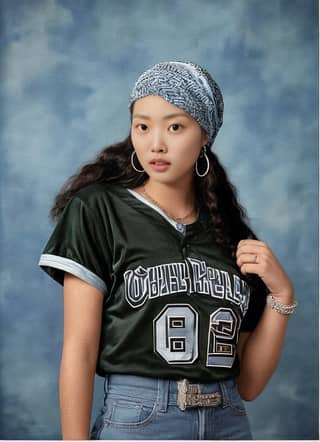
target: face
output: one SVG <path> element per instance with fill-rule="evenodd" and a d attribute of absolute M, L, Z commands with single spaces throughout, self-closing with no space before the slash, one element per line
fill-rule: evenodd
<path fill-rule="evenodd" d="M 159 96 L 154 95 L 150 95 L 137 100 L 134 104 L 132 116 L 131 133 L 131 139 L 139 161 L 151 180 L 169 184 L 191 184 L 194 174 L 195 163 L 199 156 L 202 146 L 208 142 L 208 138 L 205 132 L 200 126 L 196 120 L 183 110 L 168 102 Z"/>

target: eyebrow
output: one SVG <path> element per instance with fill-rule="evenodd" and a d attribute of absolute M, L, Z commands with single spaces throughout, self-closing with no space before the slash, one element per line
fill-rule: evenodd
<path fill-rule="evenodd" d="M 167 114 L 164 118 L 163 116 L 163 120 L 166 120 L 177 117 L 184 117 L 188 118 L 188 115 L 184 113 L 173 113 L 168 115 Z M 149 120 L 152 119 L 149 116 L 141 114 L 134 114 L 133 117 L 133 119 L 138 118 Z"/>

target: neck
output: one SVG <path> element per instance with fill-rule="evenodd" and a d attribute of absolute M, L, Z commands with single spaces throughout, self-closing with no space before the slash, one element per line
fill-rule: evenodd
<path fill-rule="evenodd" d="M 149 180 L 145 184 L 145 188 L 148 194 L 160 205 L 173 214 L 177 217 L 182 217 L 195 206 L 195 193 L 193 185 L 187 186 L 180 186 L 176 184 L 172 185 L 164 183 L 156 182 Z"/>

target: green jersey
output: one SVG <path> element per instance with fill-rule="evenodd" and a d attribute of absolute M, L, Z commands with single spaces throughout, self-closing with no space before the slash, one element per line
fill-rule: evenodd
<path fill-rule="evenodd" d="M 192 381 L 212 382 L 239 375 L 239 364 L 236 349 L 239 331 L 252 331 L 259 320 L 265 304 L 265 294 L 252 290 L 242 276 L 235 262 L 226 256 L 216 243 L 206 207 L 200 207 L 198 219 L 192 224 L 181 224 L 170 218 L 159 208 L 134 191 L 121 186 L 95 182 L 79 190 L 66 205 L 41 255 L 39 263 L 40 267 L 63 286 L 64 271 L 73 274 L 99 289 L 104 295 L 103 314 L 99 353 L 97 364 L 97 374 L 103 376 L 108 373 L 122 373 L 174 379 L 186 378 Z"/>

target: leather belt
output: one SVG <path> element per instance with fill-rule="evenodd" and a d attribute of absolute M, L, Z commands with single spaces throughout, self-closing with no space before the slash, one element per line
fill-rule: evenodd
<path fill-rule="evenodd" d="M 177 381 L 178 387 L 177 405 L 182 412 L 187 408 L 194 407 L 209 407 L 207 406 L 215 407 L 220 405 L 222 401 L 222 396 L 220 392 L 210 393 L 201 393 L 200 384 L 190 384 L 187 379 L 180 380 L 182 381 Z"/>

